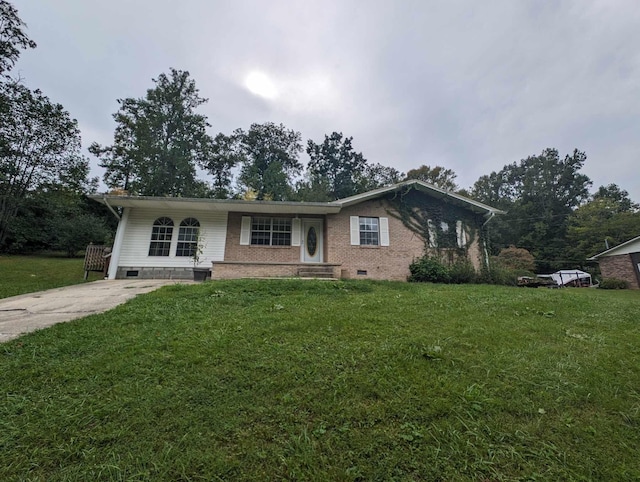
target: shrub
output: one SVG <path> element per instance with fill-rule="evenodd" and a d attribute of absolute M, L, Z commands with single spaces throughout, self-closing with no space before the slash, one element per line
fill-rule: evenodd
<path fill-rule="evenodd" d="M 450 277 L 448 267 L 442 264 L 441 261 L 431 256 L 426 255 L 412 262 L 409 267 L 411 275 L 410 275 L 408 280 L 412 282 L 422 282 L 445 283 L 450 283 Z"/>
<path fill-rule="evenodd" d="M 451 283 L 460 284 L 472 283 L 476 283 L 478 279 L 476 271 L 471 262 L 466 259 L 461 259 L 452 264 L 449 268 L 449 278 Z"/>
<path fill-rule="evenodd" d="M 535 267 L 535 258 L 529 251 L 523 248 L 518 248 L 512 245 L 507 248 L 502 249 L 496 258 L 502 266 L 509 269 L 533 271 Z"/>
<path fill-rule="evenodd" d="M 599 288 L 604 289 L 628 289 L 628 282 L 624 280 L 613 278 L 605 278 L 599 283 Z"/>

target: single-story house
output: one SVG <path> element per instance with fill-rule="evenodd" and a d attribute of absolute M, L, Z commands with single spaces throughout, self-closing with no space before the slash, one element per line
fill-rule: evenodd
<path fill-rule="evenodd" d="M 629 287 L 635 289 L 640 289 L 640 235 L 594 256 L 588 259 L 598 261 L 603 278 L 614 278 L 624 280 L 628 283 Z"/>
<path fill-rule="evenodd" d="M 228 200 L 98 194 L 90 197 L 108 206 L 119 219 L 108 274 L 108 278 L 188 278 L 192 276 L 192 254 L 199 237 L 202 241 L 201 266 L 210 267 L 213 279 L 252 277 L 328 277 L 406 280 L 411 262 L 427 251 L 450 262 L 464 256 L 478 271 L 486 261 L 484 226 L 501 211 L 471 199 L 417 180 L 412 180 L 331 202 L 301 202 Z"/>

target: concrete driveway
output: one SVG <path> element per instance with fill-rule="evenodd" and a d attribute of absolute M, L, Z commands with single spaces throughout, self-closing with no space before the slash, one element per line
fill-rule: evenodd
<path fill-rule="evenodd" d="M 139 294 L 148 293 L 166 285 L 180 283 L 193 283 L 189 281 L 167 280 L 101 280 L 93 282 L 0 299 L 0 343 L 16 338 L 23 334 L 63 322 L 106 311 L 119 305 Z"/>

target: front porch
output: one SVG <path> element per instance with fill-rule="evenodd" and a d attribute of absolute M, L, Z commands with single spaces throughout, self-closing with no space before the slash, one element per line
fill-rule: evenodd
<path fill-rule="evenodd" d="M 325 263 L 281 262 L 237 261 L 214 261 L 212 264 L 212 279 L 264 278 L 279 277 L 288 277 L 337 279 L 340 278 L 340 268 L 341 264 Z"/>

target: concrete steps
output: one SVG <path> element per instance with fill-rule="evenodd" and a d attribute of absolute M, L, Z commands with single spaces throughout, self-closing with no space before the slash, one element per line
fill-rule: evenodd
<path fill-rule="evenodd" d="M 332 279 L 334 278 L 333 267 L 329 266 L 310 266 L 306 267 L 300 267 L 298 270 L 298 276 L 302 278 L 313 278 Z"/>

